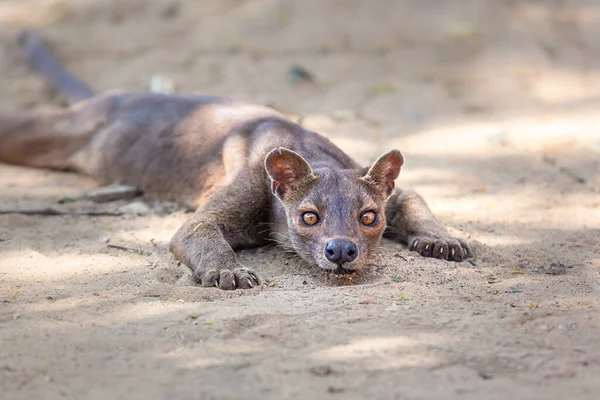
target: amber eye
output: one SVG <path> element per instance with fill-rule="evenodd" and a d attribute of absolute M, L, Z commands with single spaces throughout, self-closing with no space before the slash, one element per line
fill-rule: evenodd
<path fill-rule="evenodd" d="M 310 212 L 305 212 L 302 216 L 302 220 L 305 225 L 311 226 L 317 224 L 319 221 L 319 217 L 316 213 Z"/>
<path fill-rule="evenodd" d="M 361 216 L 361 220 L 362 224 L 369 226 L 370 226 L 374 225 L 377 220 L 377 215 L 375 212 L 371 211 L 365 211 Z"/>

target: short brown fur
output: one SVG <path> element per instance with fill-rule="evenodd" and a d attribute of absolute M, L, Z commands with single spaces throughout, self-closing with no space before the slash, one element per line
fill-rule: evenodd
<path fill-rule="evenodd" d="M 197 281 L 203 286 L 216 286 L 223 289 L 250 288 L 260 284 L 259 275 L 239 264 L 235 250 L 278 242 L 292 249 L 311 264 L 331 272 L 347 272 L 364 268 L 384 235 L 406 244 L 421 255 L 459 261 L 472 255 L 467 242 L 452 237 L 435 218 L 421 197 L 413 191 L 395 189 L 394 184 L 403 162 L 401 152 L 393 150 L 383 155 L 369 168 L 363 168 L 325 138 L 290 121 L 272 108 L 235 103 L 226 98 L 153 94 L 121 94 L 93 96 L 88 88 L 66 72 L 48 51 L 38 33 L 27 31 L 20 36 L 20 41 L 31 64 L 47 77 L 71 102 L 70 108 L 42 114 L 0 115 L 0 161 L 19 165 L 80 171 L 105 184 L 120 183 L 134 186 L 156 198 L 183 202 L 198 209 L 171 239 L 170 249 L 177 259 L 191 268 Z M 368 226 L 361 222 L 361 214 L 374 211 L 377 219 Z M 319 221 L 311 226 L 303 222 L 303 213 L 316 213 Z"/>

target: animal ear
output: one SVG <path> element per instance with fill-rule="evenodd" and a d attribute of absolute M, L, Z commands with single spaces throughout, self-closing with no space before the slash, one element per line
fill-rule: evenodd
<path fill-rule="evenodd" d="M 283 200 L 285 194 L 292 190 L 296 190 L 304 188 L 317 178 L 313 173 L 311 168 L 305 159 L 299 154 L 283 147 L 279 147 L 270 151 L 265 158 L 265 168 L 272 181 L 271 189 L 274 194 Z"/>
<path fill-rule="evenodd" d="M 395 187 L 395 180 L 399 175 L 401 167 L 405 161 L 399 150 L 392 150 L 380 156 L 369 168 L 366 174 L 361 178 L 365 181 L 371 184 L 383 187 L 389 197 L 392 193 L 392 192 Z"/>

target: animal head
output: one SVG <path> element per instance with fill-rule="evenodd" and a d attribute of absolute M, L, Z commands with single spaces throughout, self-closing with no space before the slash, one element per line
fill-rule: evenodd
<path fill-rule="evenodd" d="M 368 168 L 362 171 L 344 170 L 328 167 L 313 169 L 301 155 L 285 148 L 278 148 L 273 150 L 266 156 L 265 163 L 266 170 L 271 179 L 271 188 L 273 193 L 284 206 L 289 230 L 289 239 L 296 252 L 307 261 L 327 271 L 342 273 L 359 270 L 367 264 L 370 257 L 379 245 L 386 226 L 385 209 L 387 199 L 394 191 L 394 180 L 398 177 L 403 161 L 400 151 L 394 150 L 382 155 Z"/>

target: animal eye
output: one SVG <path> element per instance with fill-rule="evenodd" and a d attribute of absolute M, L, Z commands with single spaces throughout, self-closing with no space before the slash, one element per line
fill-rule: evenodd
<path fill-rule="evenodd" d="M 302 220 L 305 225 L 311 226 L 317 224 L 319 221 L 319 217 L 316 213 L 310 212 L 305 212 L 302 216 Z"/>
<path fill-rule="evenodd" d="M 361 219 L 362 224 L 367 225 L 365 226 L 370 226 L 374 225 L 377 220 L 377 215 L 375 212 L 371 211 L 367 211 L 362 214 L 360 219 Z"/>

